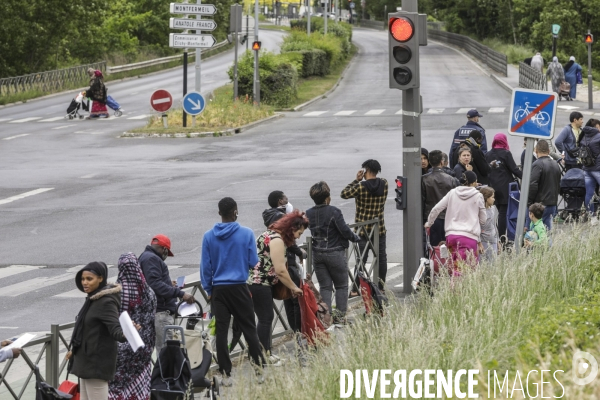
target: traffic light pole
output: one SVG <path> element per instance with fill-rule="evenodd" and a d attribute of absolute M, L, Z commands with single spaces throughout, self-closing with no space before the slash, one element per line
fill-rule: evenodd
<path fill-rule="evenodd" d="M 253 98 L 256 105 L 260 105 L 260 86 L 259 63 L 259 51 L 255 51 L 254 58 L 254 75 Z M 255 27 L 254 31 L 255 35 L 255 41 L 259 40 L 258 36 L 259 20 L 259 0 L 255 0 Z"/>
<path fill-rule="evenodd" d="M 592 58 L 591 47 L 592 43 L 587 43 L 588 49 L 588 103 L 588 107 L 589 109 L 593 109 L 593 87 L 592 66 Z M 592 33 L 588 29 L 588 34 Z"/>

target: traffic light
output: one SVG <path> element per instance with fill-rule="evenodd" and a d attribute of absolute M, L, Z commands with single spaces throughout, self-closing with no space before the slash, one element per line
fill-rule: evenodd
<path fill-rule="evenodd" d="M 590 33 L 588 33 L 584 35 L 584 43 L 587 44 L 592 44 L 594 40 L 593 37 L 594 36 Z"/>
<path fill-rule="evenodd" d="M 405 210 L 407 206 L 406 182 L 406 178 L 401 176 L 397 176 L 396 181 L 395 179 L 396 185 L 395 191 L 396 195 L 395 199 L 396 203 L 396 209 L 401 210 Z"/>
<path fill-rule="evenodd" d="M 257 51 L 259 51 L 261 48 L 261 42 L 259 41 L 254 41 L 252 45 L 252 50 Z"/>
<path fill-rule="evenodd" d="M 420 40 L 419 14 L 415 12 L 402 11 L 389 14 L 388 28 L 389 58 L 389 87 L 403 90 L 407 89 L 418 88 L 420 84 L 419 73 L 419 48 Z"/>

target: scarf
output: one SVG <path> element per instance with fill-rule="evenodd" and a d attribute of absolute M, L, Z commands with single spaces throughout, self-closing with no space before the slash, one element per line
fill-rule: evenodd
<path fill-rule="evenodd" d="M 497 133 L 494 137 L 492 144 L 492 148 L 494 149 L 498 148 L 508 150 L 510 150 L 506 135 L 502 133 Z"/>
<path fill-rule="evenodd" d="M 127 311 L 130 316 L 133 310 L 138 306 L 142 304 L 145 293 L 148 289 L 145 278 L 143 274 L 137 258 L 133 253 L 127 253 L 120 256 L 118 263 L 118 274 L 117 283 L 122 285 L 121 302 L 121 312 Z"/>
<path fill-rule="evenodd" d="M 569 61 L 565 64 L 563 68 L 565 72 L 568 72 L 570 70 L 574 63 L 574 60 L 571 60 Z"/>

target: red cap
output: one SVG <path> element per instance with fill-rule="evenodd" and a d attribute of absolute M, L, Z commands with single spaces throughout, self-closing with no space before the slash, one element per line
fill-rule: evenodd
<path fill-rule="evenodd" d="M 168 249 L 168 255 L 172 257 L 174 256 L 170 248 L 171 248 L 171 242 L 169 238 L 165 235 L 159 234 L 154 236 L 151 242 L 151 244 L 155 244 L 159 245 Z"/>

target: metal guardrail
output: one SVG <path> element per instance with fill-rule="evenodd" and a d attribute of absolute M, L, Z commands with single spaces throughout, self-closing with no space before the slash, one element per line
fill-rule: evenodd
<path fill-rule="evenodd" d="M 547 90 L 547 83 L 546 76 L 540 71 L 520 61 L 519 66 L 519 87 L 523 88 L 539 90 Z"/>
<path fill-rule="evenodd" d="M 362 20 L 360 21 L 359 22 L 359 26 L 373 29 L 384 30 L 386 29 L 387 25 L 386 21 L 363 20 Z"/>
<path fill-rule="evenodd" d="M 102 71 L 106 71 L 106 61 L 88 64 L 64 69 L 35 73 L 16 77 L 0 78 L 0 95 L 10 95 L 32 90 L 39 90 L 45 92 L 57 91 L 64 90 L 73 86 L 84 86 L 88 83 L 89 79 L 87 72 L 88 68 L 92 68 Z"/>
<path fill-rule="evenodd" d="M 507 56 L 492 49 L 484 45 L 469 37 L 462 35 L 439 30 L 437 24 L 428 23 L 428 38 L 456 46 L 460 48 L 495 71 L 507 77 Z"/>

